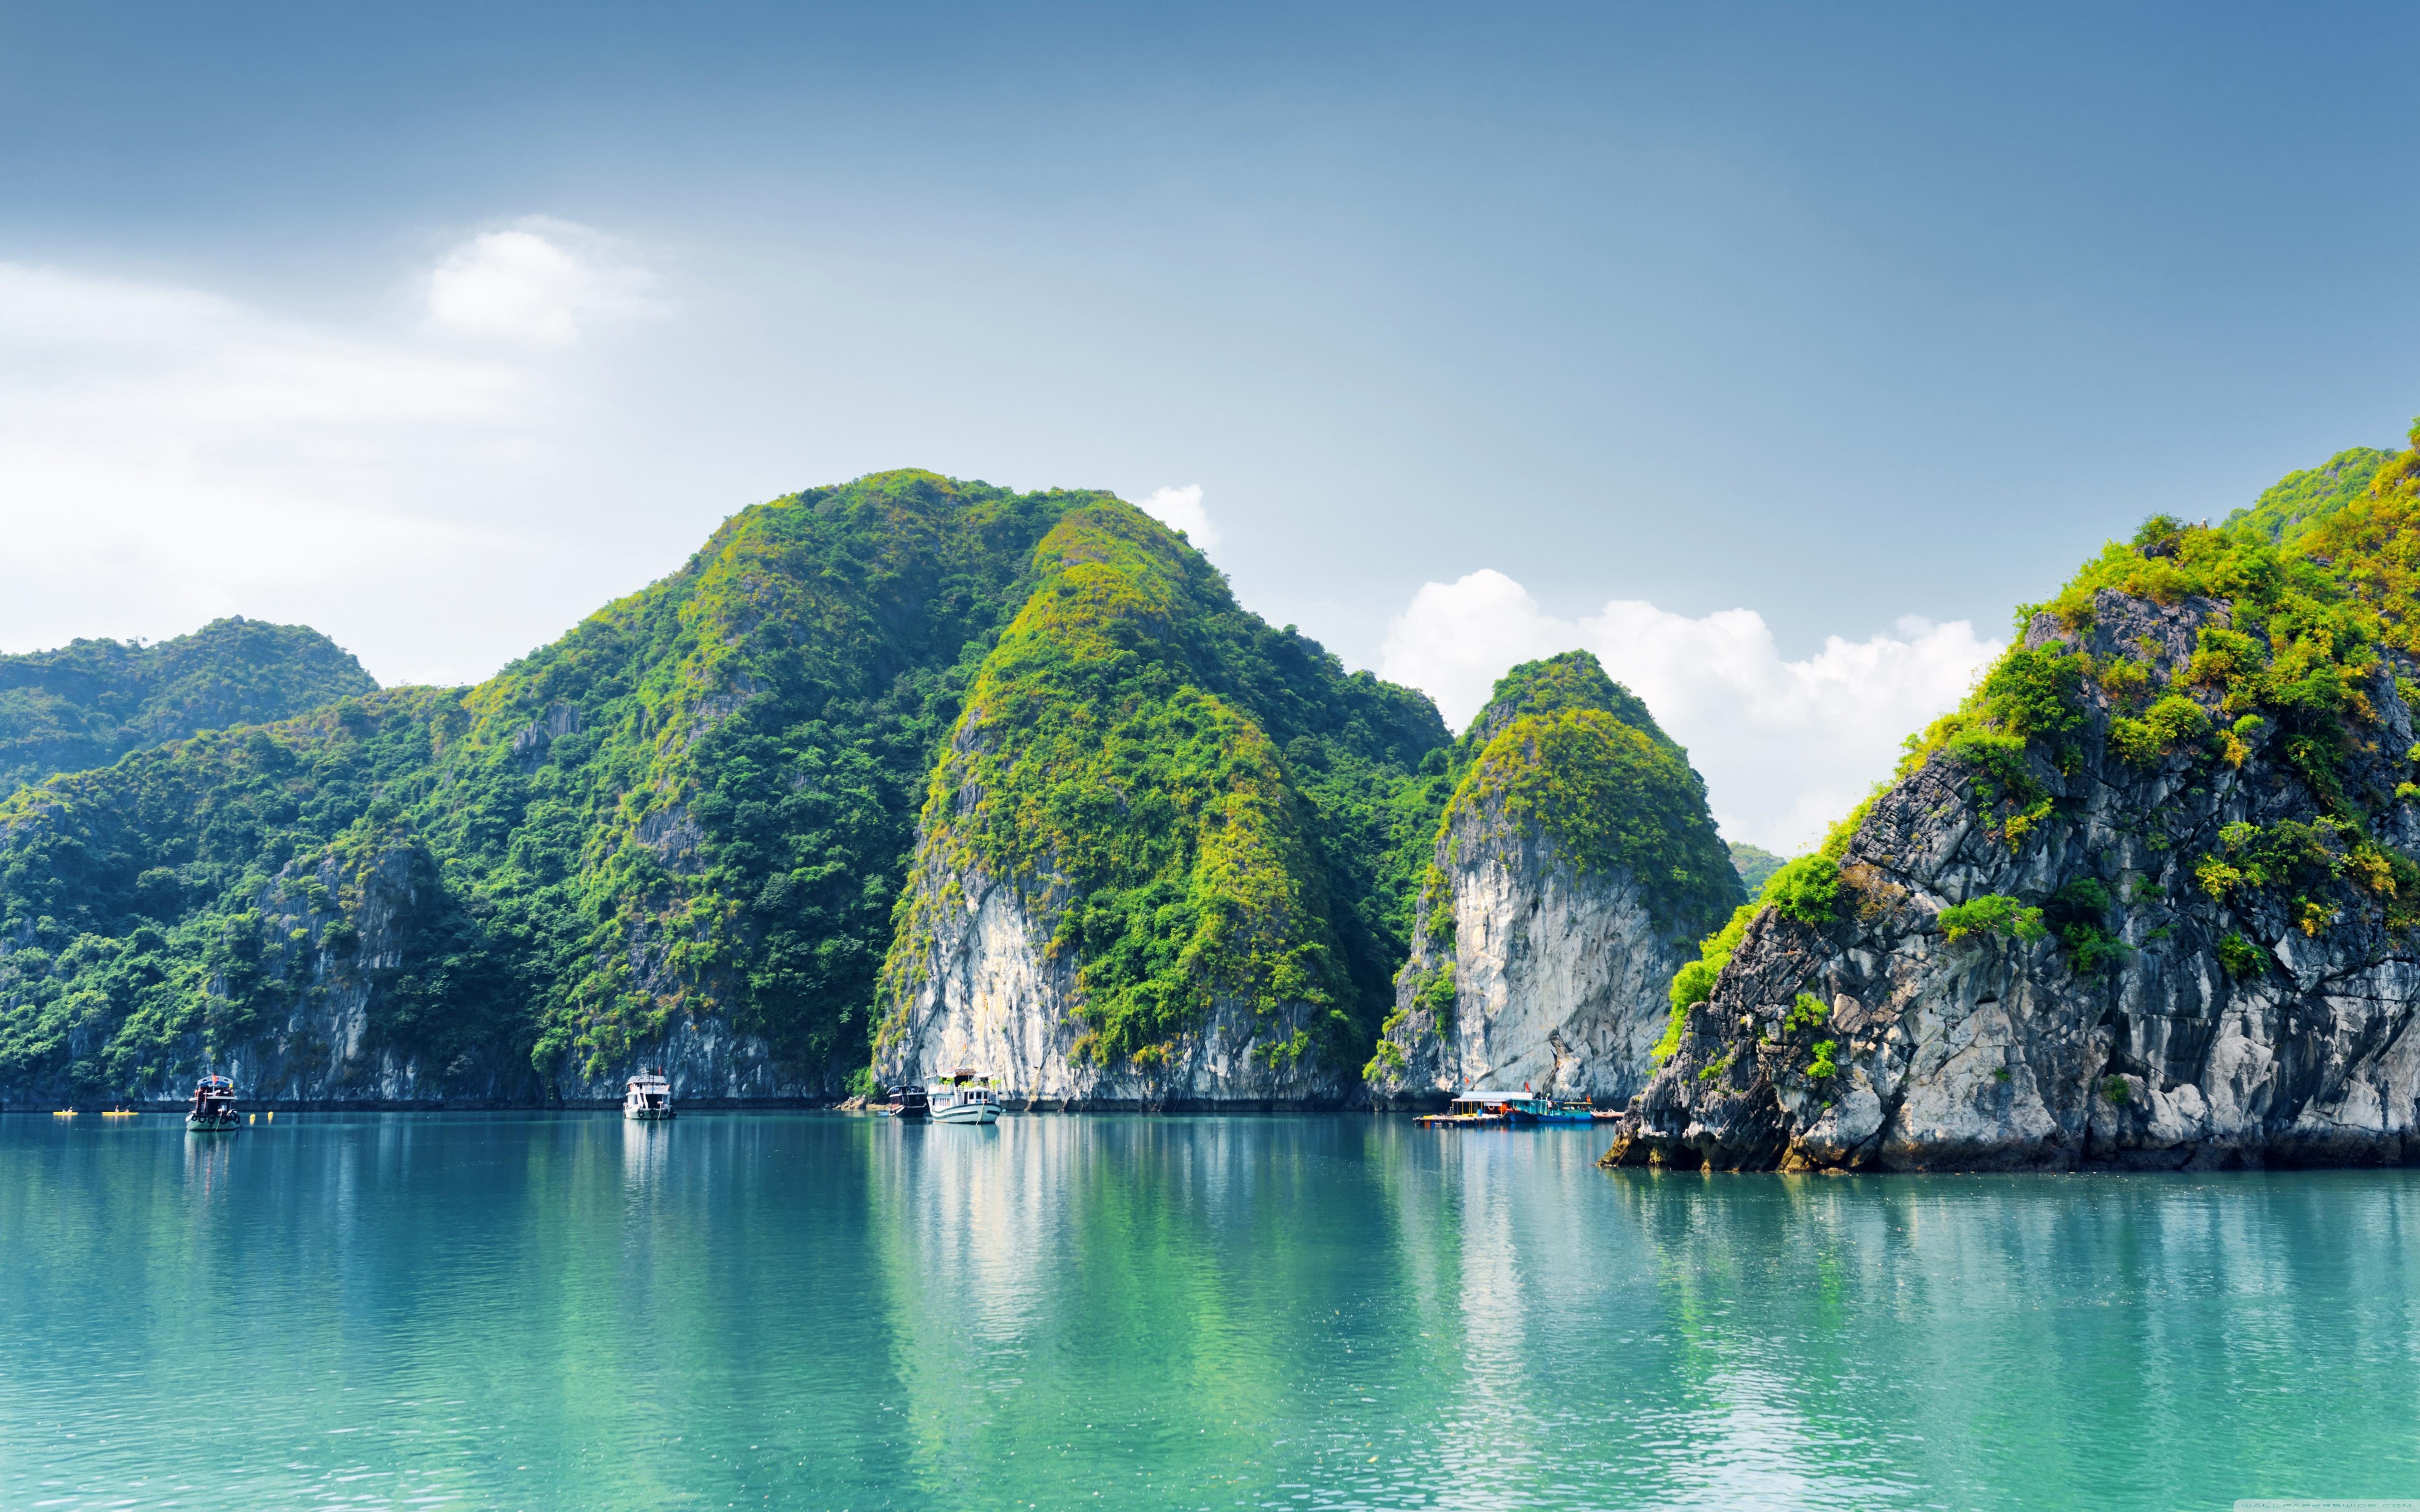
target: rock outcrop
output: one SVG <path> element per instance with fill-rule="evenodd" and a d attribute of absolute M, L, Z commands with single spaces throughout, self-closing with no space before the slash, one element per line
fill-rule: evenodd
<path fill-rule="evenodd" d="M 989 878 L 978 865 L 954 872 L 939 864 L 918 871 L 914 905 L 925 926 L 906 966 L 915 985 L 876 1049 L 876 1076 L 886 1085 L 932 1082 L 947 1072 L 972 1069 L 994 1079 L 1012 1108 L 1109 1111 L 1256 1110 L 1341 1106 L 1352 1088 L 1327 1060 L 1302 1051 L 1317 1015 L 1311 1004 L 1295 1001 L 1264 1014 L 1230 997 L 1147 1057 L 1102 1057 L 1092 1054 L 1077 961 L 1071 952 L 1052 949 L 1058 910 L 1047 896 L 1030 900 L 1016 887 Z"/>
<path fill-rule="evenodd" d="M 931 781 L 881 991 L 873 1072 L 883 1083 L 917 1082 L 963 1069 L 993 1078 L 1013 1105 L 1066 1108 L 1321 1107 L 1345 1102 L 1382 1013 L 1388 967 L 1345 887 L 1348 808 L 1316 809 L 1305 777 L 1344 764 L 1390 787 L 1444 740 L 1426 701 L 1406 719 L 1396 696 L 1371 678 L 1352 678 L 1290 634 L 1249 633 L 1223 583 L 1164 528 L 1122 506 L 1071 512 L 1035 551 L 1038 587 L 982 666 Z M 1351 704 L 1355 717 L 1323 721 L 1324 734 L 1297 722 L 1315 706 L 1306 693 Z"/>
<path fill-rule="evenodd" d="M 2188 596 L 2170 606 L 2102 588 L 2080 633 L 2048 612 L 2034 616 L 2022 644 L 2036 670 L 2080 666 L 2073 727 L 2057 739 L 1941 745 L 1877 798 L 1837 853 L 1838 879 L 1759 915 L 1677 1035 L 1677 1049 L 1633 1107 L 1606 1161 L 1718 1167 L 1917 1170 L 2399 1163 L 2420 1159 L 2420 949 L 2410 933 L 2420 830 L 2412 777 L 2414 666 L 2400 651 L 2351 658 L 2342 740 L 2313 717 L 2295 729 L 2223 707 L 2226 679 L 2287 650 L 2226 602 Z"/>
<path fill-rule="evenodd" d="M 1448 853 L 1450 946 L 1420 933 L 1399 982 L 1398 1012 L 1388 1022 L 1369 1077 L 1371 1097 L 1381 1106 L 1429 1106 L 1464 1088 L 1520 1089 L 1619 1107 L 1644 1085 L 1652 1068 L 1648 1055 L 1664 1027 L 1667 982 L 1691 954 L 1701 928 L 1659 926 L 1629 872 L 1593 873 L 1573 864 L 1551 838 L 1481 808 L 1456 813 L 1442 846 Z"/>
<path fill-rule="evenodd" d="M 1412 956 L 1398 977 L 1396 1005 L 1365 1073 L 1370 1098 L 1380 1106 L 1435 1106 L 1464 1089 L 1519 1089 L 1619 1106 L 1645 1084 L 1667 1011 L 1667 983 L 1740 897 L 1736 877 L 1706 811 L 1702 783 L 1637 700 L 1607 678 L 1591 656 L 1578 652 L 1512 670 L 1463 741 L 1464 771 L 1447 810 L 1417 915 Z M 1652 829 L 1654 840 L 1628 850 L 1606 835 L 1642 838 Z"/>

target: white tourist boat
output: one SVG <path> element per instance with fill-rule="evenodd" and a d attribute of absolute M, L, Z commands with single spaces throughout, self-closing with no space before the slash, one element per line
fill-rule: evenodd
<path fill-rule="evenodd" d="M 989 1080 L 968 1069 L 945 1074 L 928 1092 L 929 1117 L 934 1122 L 988 1124 L 996 1122 L 1001 1110 L 999 1098 Z"/>
<path fill-rule="evenodd" d="M 628 1078 L 623 1110 L 627 1119 L 644 1121 L 670 1120 L 675 1115 L 670 1084 L 659 1069 L 652 1069 Z"/>

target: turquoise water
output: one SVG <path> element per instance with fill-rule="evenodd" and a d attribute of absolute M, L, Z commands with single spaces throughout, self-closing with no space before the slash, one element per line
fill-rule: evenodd
<path fill-rule="evenodd" d="M 652 1128 L 600 1116 L 285 1117 L 233 1136 L 188 1137 L 173 1119 L 0 1118 L 0 1506 L 922 1507 L 2222 1507 L 2244 1496 L 2420 1496 L 2420 1173 L 1845 1179 L 1605 1173 L 1594 1131 L 1435 1134 L 1369 1117 L 1201 1119 L 1013 1117 L 992 1131 L 804 1114 L 696 1116 Z"/>

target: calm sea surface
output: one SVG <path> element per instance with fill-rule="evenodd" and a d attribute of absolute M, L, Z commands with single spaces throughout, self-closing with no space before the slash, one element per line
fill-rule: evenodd
<path fill-rule="evenodd" d="M 1191 1119 L 1013 1117 L 990 1131 L 799 1113 L 691 1117 L 653 1128 L 601 1116 L 284 1116 L 228 1138 L 189 1138 L 175 1119 L 0 1117 L 0 1507 L 2219 1507 L 2249 1496 L 2420 1496 L 2420 1174 L 1855 1179 L 1604 1173 L 1595 1132 L 1432 1134 L 1371 1117 Z"/>

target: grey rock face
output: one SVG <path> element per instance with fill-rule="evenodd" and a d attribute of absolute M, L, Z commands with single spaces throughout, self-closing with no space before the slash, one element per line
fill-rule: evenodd
<path fill-rule="evenodd" d="M 1462 1089 L 1520 1089 L 1619 1107 L 1645 1084 L 1652 1070 L 1649 1053 L 1664 1029 L 1668 982 L 1696 950 L 1689 933 L 1657 926 L 1629 872 L 1583 872 L 1561 856 L 1552 838 L 1493 812 L 1470 808 L 1456 811 L 1436 856 L 1450 885 L 1450 927 L 1441 944 L 1426 913 L 1417 922 L 1412 958 L 1397 980 L 1397 1001 L 1368 1074 L 1369 1095 L 1381 1106 L 1435 1106 Z M 1450 1009 L 1428 1006 L 1442 996 L 1450 971 Z"/>
<path fill-rule="evenodd" d="M 1074 960 L 1048 949 L 1056 920 L 1050 898 L 1033 900 L 974 869 L 951 871 L 927 845 L 910 885 L 930 929 L 908 960 L 904 1013 L 877 1040 L 876 1072 L 885 1084 L 925 1083 L 962 1068 L 994 1077 L 1010 1107 L 1070 1110 L 1256 1109 L 1342 1105 L 1349 1090 L 1344 1077 L 1311 1055 L 1290 1054 L 1288 1044 L 1314 1021 L 1310 1004 L 1263 1016 L 1233 1003 L 1219 1003 L 1199 1032 L 1180 1038 L 1163 1061 L 1102 1066 L 1083 1052 L 1084 1025 Z"/>
<path fill-rule="evenodd" d="M 2030 754 L 2030 773 L 2055 799 L 2051 818 L 2012 843 L 1992 823 L 1983 776 L 1944 751 L 1878 798 L 1847 848 L 1834 921 L 1809 926 L 1770 910 L 1760 917 L 1621 1131 L 1607 1160 L 1754 1168 L 1976 1169 L 2400 1163 L 2420 1159 L 2420 946 L 2386 927 L 2381 893 L 2348 875 L 2298 887 L 2205 888 L 2195 867 L 2227 852 L 2224 825 L 2318 822 L 2320 809 L 2274 731 L 2257 737 L 2240 768 L 2197 748 L 2135 767 L 2109 748 L 2111 702 L 2088 679 L 2082 758 L 2071 775 Z M 2372 794 L 2372 835 L 2405 851 L 2420 843 L 2420 812 L 2389 795 L 2410 773 L 2414 717 L 2396 687 L 2413 669 L 2390 654 L 2365 692 L 2374 712 L 2344 766 L 2347 790 Z M 2099 883 L 2114 900 L 2101 922 L 2127 947 L 2113 964 L 2093 966 L 2061 940 L 1981 932 L 1951 943 L 1937 921 L 1942 909 L 1993 893 L 2040 905 L 2078 880 Z M 2190 657 L 2200 625 L 2225 622 L 2225 606 L 2194 600 L 2171 609 L 2104 591 L 2092 627 L 2079 638 L 2038 615 L 2025 643 L 2077 640 L 2099 659 L 2130 655 L 2149 664 L 2156 687 Z M 1818 1078 L 1817 1043 L 1829 1043 L 1835 1072 Z M 2213 711 L 2215 694 L 2176 686 Z M 2338 856 L 2350 842 L 2321 828 Z M 2233 974 L 2218 949 L 2232 935 Z"/>

